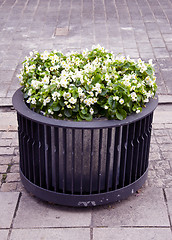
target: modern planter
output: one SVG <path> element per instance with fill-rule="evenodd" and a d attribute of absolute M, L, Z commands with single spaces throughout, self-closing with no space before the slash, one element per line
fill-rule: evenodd
<path fill-rule="evenodd" d="M 43 116 L 34 112 L 28 108 L 24 101 L 21 88 L 14 93 L 13 102 L 14 107 L 17 111 L 20 159 L 20 169 L 21 179 L 26 189 L 37 197 L 47 201 L 62 205 L 81 207 L 101 205 L 117 201 L 126 198 L 137 191 L 144 183 L 147 177 L 151 132 L 153 113 L 158 103 L 157 97 L 151 100 L 140 114 L 132 114 L 122 121 L 101 119 L 88 122 L 84 121 L 80 122 L 60 120 L 57 120 Z"/>

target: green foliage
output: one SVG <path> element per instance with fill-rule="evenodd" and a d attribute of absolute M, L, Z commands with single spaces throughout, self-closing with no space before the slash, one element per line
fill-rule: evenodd
<path fill-rule="evenodd" d="M 116 56 L 112 53 L 106 52 L 108 51 L 99 45 L 93 47 L 91 51 L 85 49 L 82 53 L 72 52 L 65 55 L 60 52 L 55 51 L 39 53 L 36 51 L 31 52 L 29 57 L 26 57 L 23 63 L 23 68 L 18 76 L 22 86 L 25 100 L 36 112 L 59 119 L 72 119 L 78 121 L 84 120 L 89 121 L 97 117 L 105 117 L 109 119 L 115 119 L 122 120 L 133 112 L 139 113 L 145 105 L 155 94 L 157 88 L 152 61 L 146 63 L 139 59 L 136 61 L 124 56 Z"/>

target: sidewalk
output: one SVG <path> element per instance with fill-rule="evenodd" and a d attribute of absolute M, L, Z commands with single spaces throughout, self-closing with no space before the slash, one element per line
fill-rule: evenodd
<path fill-rule="evenodd" d="M 131 240 L 139 239 L 144 240 L 172 240 L 172 104 L 172 9 L 172 2 L 168 0 L 66 0 L 0 0 L 0 85 L 0 203 L 0 240 L 50 240 L 55 239 L 74 240 L 108 240 L 112 239 Z M 149 171 L 148 179 L 145 184 L 136 194 L 121 202 L 99 207 L 84 209 L 78 209 L 63 207 L 46 203 L 41 201 L 27 193 L 20 182 L 19 169 L 19 155 L 17 135 L 17 126 L 16 113 L 12 108 L 11 97 L 19 85 L 16 75 L 21 67 L 24 56 L 34 49 L 41 51 L 55 49 L 59 49 L 65 52 L 69 50 L 79 50 L 85 48 L 90 48 L 94 44 L 99 44 L 117 53 L 129 54 L 133 58 L 140 57 L 145 60 L 152 58 L 155 64 L 160 104 L 155 112 L 151 143 Z"/>

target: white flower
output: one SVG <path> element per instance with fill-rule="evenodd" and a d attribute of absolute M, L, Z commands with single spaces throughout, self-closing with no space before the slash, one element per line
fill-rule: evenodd
<path fill-rule="evenodd" d="M 31 96 L 32 94 L 32 89 L 29 89 L 28 94 L 28 96 Z"/>
<path fill-rule="evenodd" d="M 141 83 L 138 83 L 136 87 L 139 88 L 142 86 Z"/>
<path fill-rule="evenodd" d="M 71 97 L 71 93 L 69 92 L 64 92 L 63 96 L 65 100 L 66 100 Z"/>
<path fill-rule="evenodd" d="M 153 60 L 151 59 L 150 58 L 149 63 L 152 67 L 153 65 Z"/>
<path fill-rule="evenodd" d="M 149 99 L 147 98 L 143 101 L 146 103 L 150 102 L 149 101 Z"/>
<path fill-rule="evenodd" d="M 93 108 L 90 108 L 90 114 L 93 115 L 94 113 L 94 112 Z"/>
<path fill-rule="evenodd" d="M 48 59 L 49 53 L 46 51 L 45 50 L 43 54 L 41 54 L 40 58 L 45 61 L 46 60 Z"/>
<path fill-rule="evenodd" d="M 71 104 L 75 104 L 77 101 L 78 100 L 73 97 L 72 96 L 69 100 L 69 101 Z"/>
<path fill-rule="evenodd" d="M 31 50 L 30 55 L 31 56 L 33 56 L 33 52 Z"/>
<path fill-rule="evenodd" d="M 34 98 L 32 98 L 31 102 L 32 104 L 36 104 L 36 99 Z"/>
<path fill-rule="evenodd" d="M 124 103 L 124 99 L 121 98 L 119 101 L 120 104 L 122 105 Z"/>
<path fill-rule="evenodd" d="M 108 106 L 106 105 L 105 104 L 104 109 L 108 109 Z"/>
<path fill-rule="evenodd" d="M 79 86 L 78 89 L 78 93 L 82 93 L 83 91 Z"/>
<path fill-rule="evenodd" d="M 26 102 L 29 103 L 31 102 L 31 98 L 28 98 Z"/>
<path fill-rule="evenodd" d="M 48 113 L 52 115 L 55 113 L 50 109 L 48 109 Z"/>
<path fill-rule="evenodd" d="M 82 51 L 83 56 L 86 57 L 88 53 L 88 49 L 86 47 L 86 49 Z"/>
<path fill-rule="evenodd" d="M 36 89 L 38 89 L 40 85 L 40 81 L 34 80 L 31 81 L 31 86 Z"/>
<path fill-rule="evenodd" d="M 22 74 L 18 74 L 17 76 L 20 82 L 22 82 L 23 78 Z"/>
<path fill-rule="evenodd" d="M 140 109 L 137 109 L 136 112 L 137 114 L 140 113 Z"/>
<path fill-rule="evenodd" d="M 52 94 L 52 98 L 55 102 L 57 98 L 60 98 L 60 93 L 56 92 L 55 92 L 53 93 Z"/>
<path fill-rule="evenodd" d="M 42 79 L 42 83 L 45 84 L 49 84 L 50 79 L 48 78 L 50 77 L 46 76 Z"/>
<path fill-rule="evenodd" d="M 50 100 L 50 97 L 47 97 L 45 100 L 44 98 L 43 105 L 46 106 L 46 104 L 50 102 L 51 98 Z"/>
<path fill-rule="evenodd" d="M 133 92 L 129 95 L 131 95 L 132 101 L 137 101 L 137 94 L 134 92 Z"/>
<path fill-rule="evenodd" d="M 60 85 L 65 88 L 67 88 L 68 82 L 69 81 L 65 78 L 62 78 L 60 82 Z"/>
<path fill-rule="evenodd" d="M 135 90 L 136 86 L 131 86 L 130 91 L 131 91 Z"/>
<path fill-rule="evenodd" d="M 115 100 L 118 101 L 119 99 L 119 97 L 118 96 L 114 96 L 113 98 L 114 102 Z"/>

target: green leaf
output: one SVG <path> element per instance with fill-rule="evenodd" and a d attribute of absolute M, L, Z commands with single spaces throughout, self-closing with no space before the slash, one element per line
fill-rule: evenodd
<path fill-rule="evenodd" d="M 153 71 L 151 67 L 148 67 L 146 71 L 146 72 L 148 75 L 152 75 L 153 73 Z"/>
<path fill-rule="evenodd" d="M 137 95 L 137 100 L 140 102 L 142 98 L 142 96 L 141 95 Z"/>
<path fill-rule="evenodd" d="M 89 121 L 93 120 L 91 119 L 93 118 L 91 114 L 88 114 L 85 118 L 85 120 Z"/>
<path fill-rule="evenodd" d="M 108 103 L 110 107 L 112 107 L 113 101 L 113 96 L 110 96 L 108 99 Z"/>
<path fill-rule="evenodd" d="M 114 110 L 116 110 L 116 103 L 117 102 L 113 101 L 112 108 Z"/>
<path fill-rule="evenodd" d="M 79 110 L 79 104 L 76 104 L 74 109 L 71 111 L 75 112 L 78 112 Z"/>
<path fill-rule="evenodd" d="M 95 75 L 93 82 L 92 80 L 92 84 L 96 84 L 97 83 L 101 80 L 101 75 L 100 74 L 96 74 L 96 77 Z"/>
<path fill-rule="evenodd" d="M 64 111 L 64 115 L 69 118 L 70 117 L 72 116 L 72 110 L 70 109 L 65 109 Z"/>
<path fill-rule="evenodd" d="M 61 98 L 59 102 L 62 107 L 66 106 L 65 105 L 65 104 Z"/>
<path fill-rule="evenodd" d="M 116 117 L 120 120 L 122 120 L 126 118 L 127 116 L 127 112 L 123 109 L 119 109 L 116 113 Z"/>
<path fill-rule="evenodd" d="M 86 113 L 87 115 L 87 110 L 86 109 L 82 109 L 81 112 L 81 113 L 85 115 Z"/>
<path fill-rule="evenodd" d="M 122 120 L 124 119 L 121 113 L 117 112 L 116 111 L 116 115 L 117 119 Z"/>
<path fill-rule="evenodd" d="M 104 96 L 107 94 L 108 90 L 109 89 L 103 89 L 101 94 L 99 95 Z"/>
<path fill-rule="evenodd" d="M 61 107 L 59 106 L 54 106 L 53 109 L 53 111 L 59 111 Z"/>

